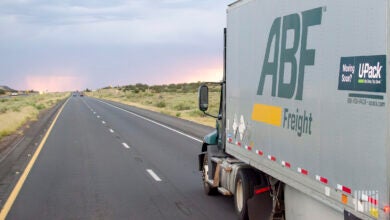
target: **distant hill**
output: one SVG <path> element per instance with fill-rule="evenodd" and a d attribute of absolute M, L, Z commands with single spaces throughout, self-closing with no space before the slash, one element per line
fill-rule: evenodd
<path fill-rule="evenodd" d="M 0 90 L 3 90 L 7 92 L 17 92 L 17 90 L 15 90 L 7 86 L 4 86 L 0 85 Z"/>

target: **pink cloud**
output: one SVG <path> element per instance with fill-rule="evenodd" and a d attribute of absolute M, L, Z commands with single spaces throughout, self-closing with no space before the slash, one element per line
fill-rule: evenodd
<path fill-rule="evenodd" d="M 80 77 L 71 76 L 55 75 L 51 75 L 47 76 L 43 75 L 27 75 L 25 81 L 25 88 L 28 89 L 32 89 L 38 91 L 58 92 L 67 91 L 79 90 L 82 89 L 83 81 Z"/>

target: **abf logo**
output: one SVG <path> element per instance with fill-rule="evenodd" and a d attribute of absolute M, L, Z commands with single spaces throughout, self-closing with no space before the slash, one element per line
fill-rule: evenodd
<path fill-rule="evenodd" d="M 262 96 L 266 77 L 269 76 L 272 78 L 272 90 L 271 95 L 282 98 L 293 99 L 295 94 L 295 100 L 302 100 L 303 96 L 303 84 L 304 80 L 305 66 L 314 65 L 315 57 L 315 49 L 307 49 L 307 39 L 310 26 L 320 25 L 322 20 L 322 7 L 317 8 L 305 11 L 299 14 L 297 13 L 277 18 L 274 20 L 270 30 L 259 84 L 257 94 Z M 311 136 L 312 132 L 314 118 L 311 112 L 297 108 L 295 109 L 284 108 L 279 106 L 273 106 L 261 104 L 254 104 L 252 114 L 252 120 L 286 129 L 297 134 L 301 138 L 303 134 Z M 285 63 L 291 63 L 291 71 L 289 82 L 285 72 Z M 270 54 L 273 54 L 273 60 L 270 61 Z M 273 52 L 271 46 L 274 41 Z M 287 49 L 287 45 L 293 45 Z M 288 36 L 293 38 L 288 40 Z M 299 61 L 297 55 L 297 54 L 299 54 Z"/>
<path fill-rule="evenodd" d="M 322 16 L 322 7 L 317 8 L 305 11 L 299 14 L 297 13 L 284 16 L 275 19 L 270 30 L 259 84 L 257 94 L 262 96 L 266 75 L 272 77 L 272 96 L 291 99 L 295 95 L 295 100 L 302 100 L 303 92 L 303 84 L 304 80 L 305 66 L 314 65 L 315 57 L 315 49 L 307 49 L 307 42 L 309 27 L 321 24 Z M 285 66 L 286 62 L 291 64 L 291 74 L 290 81 L 286 83 Z M 288 39 L 288 33 L 293 32 L 292 39 Z M 287 42 L 292 43 L 292 47 L 287 49 Z M 274 40 L 274 51 L 271 51 L 271 45 Z M 271 54 L 273 54 L 273 61 L 269 60 Z M 296 55 L 299 49 L 299 61 Z"/>

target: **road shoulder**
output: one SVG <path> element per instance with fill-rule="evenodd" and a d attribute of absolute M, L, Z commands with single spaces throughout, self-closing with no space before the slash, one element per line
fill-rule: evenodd
<path fill-rule="evenodd" d="M 59 110 L 66 100 L 61 101 L 51 108 L 39 114 L 38 120 L 30 122 L 23 126 L 22 134 L 15 134 L 14 136 L 3 142 L 3 144 L 7 144 L 4 149 L 0 153 L 0 208 L 2 209 L 12 190 L 34 154 L 45 133 Z"/>

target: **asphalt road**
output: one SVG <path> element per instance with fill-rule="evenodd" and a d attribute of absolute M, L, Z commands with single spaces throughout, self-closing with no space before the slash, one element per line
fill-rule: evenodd
<path fill-rule="evenodd" d="M 232 198 L 220 196 L 206 196 L 203 192 L 200 173 L 197 169 L 197 155 L 200 151 L 200 137 L 208 132 L 209 128 L 147 111 L 135 110 L 130 107 L 87 97 L 71 97 L 65 106 L 8 214 L 7 219 L 236 219 Z M 138 116 L 141 114 L 147 117 Z"/>

